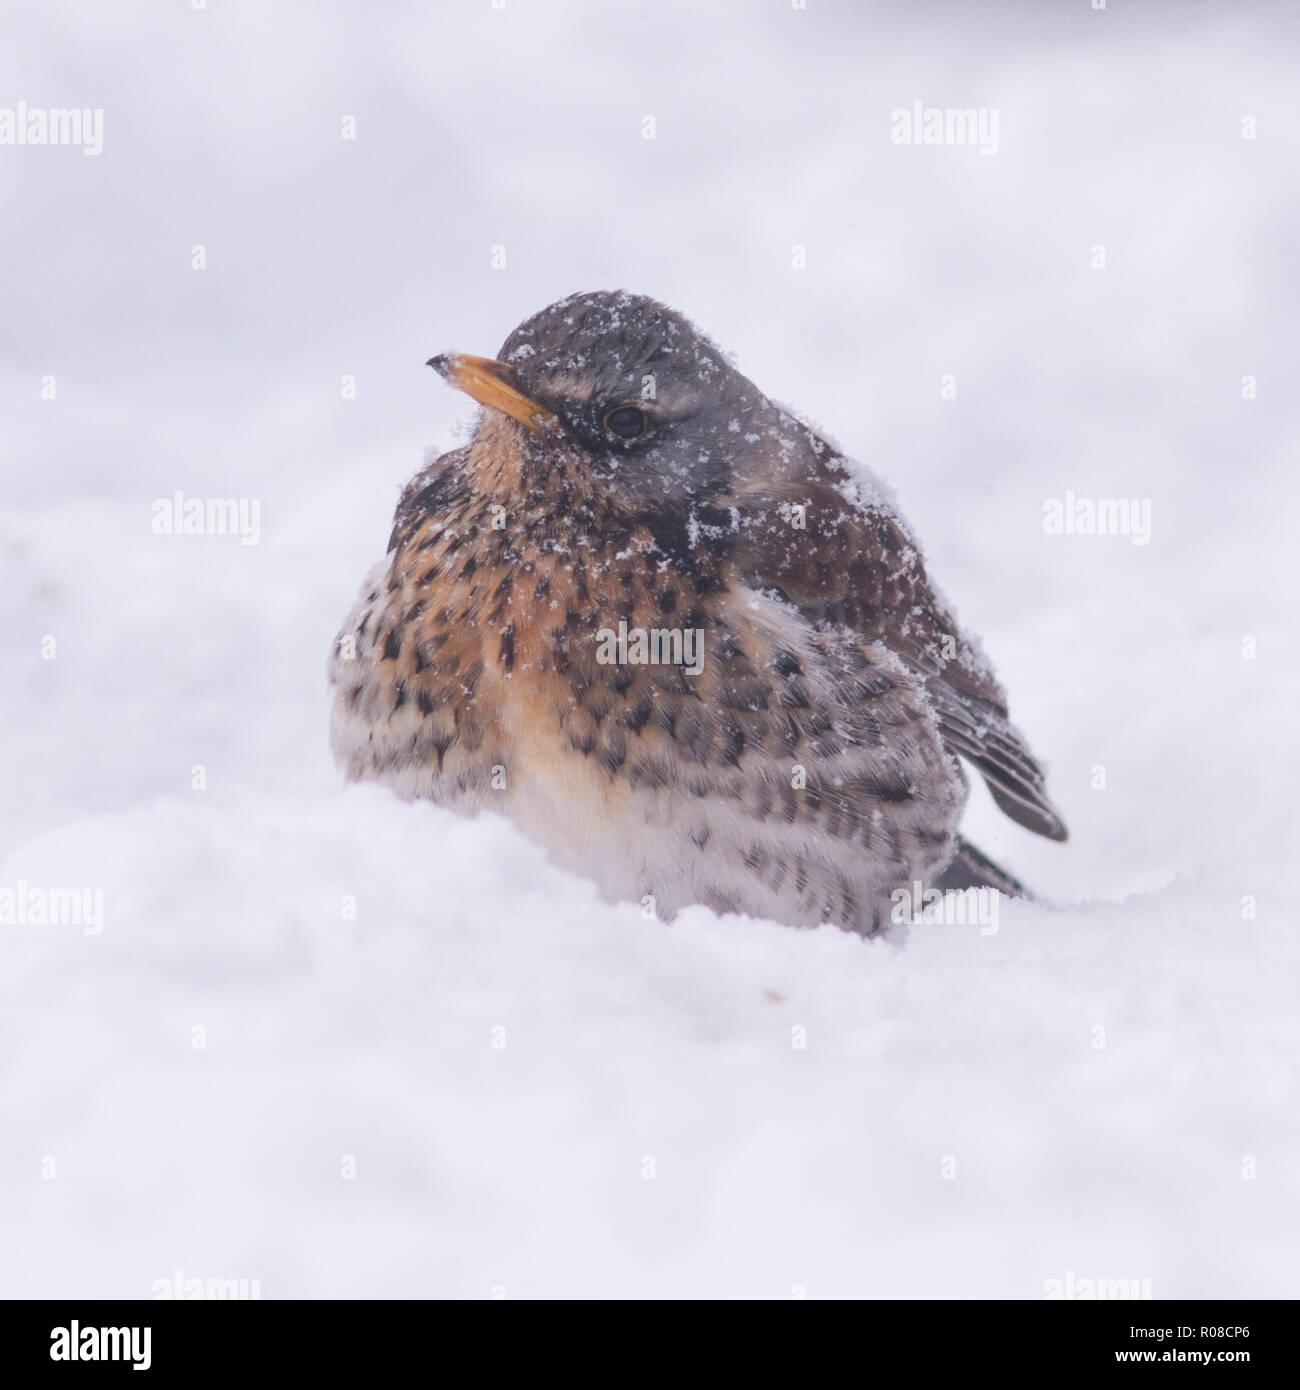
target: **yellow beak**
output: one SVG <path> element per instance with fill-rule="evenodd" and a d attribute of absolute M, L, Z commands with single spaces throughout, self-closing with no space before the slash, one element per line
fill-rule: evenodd
<path fill-rule="evenodd" d="M 430 358 L 427 365 L 433 368 L 449 383 L 481 404 L 501 411 L 534 432 L 539 432 L 555 419 L 553 413 L 520 392 L 511 382 L 513 371 L 508 365 L 497 360 L 466 354 L 450 353 Z"/>

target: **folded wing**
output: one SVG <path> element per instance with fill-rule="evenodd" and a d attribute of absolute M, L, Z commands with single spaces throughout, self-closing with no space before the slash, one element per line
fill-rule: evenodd
<path fill-rule="evenodd" d="M 933 706 L 945 746 L 980 772 L 1003 813 L 1029 830 L 1056 841 L 1067 839 L 1067 829 L 1046 795 L 1044 772 L 1009 718 L 1005 695 L 978 647 L 964 635 L 928 580 L 921 553 L 884 500 L 864 500 L 831 456 L 813 479 L 750 482 L 735 489 L 740 535 L 733 556 L 741 574 L 752 587 L 771 591 L 793 605 L 813 626 L 848 626 L 869 641 L 880 641 L 921 677 Z"/>

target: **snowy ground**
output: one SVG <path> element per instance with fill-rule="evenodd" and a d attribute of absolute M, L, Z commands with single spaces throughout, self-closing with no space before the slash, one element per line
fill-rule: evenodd
<path fill-rule="evenodd" d="M 1281 6 L 1127 9 L 953 7 L 572 5 L 481 2 L 375 15 L 353 6 L 74 4 L 5 11 L 0 104 L 103 106 L 104 152 L 0 147 L 1 635 L 4 657 L 0 885 L 102 889 L 103 927 L 0 925 L 0 1294 L 147 1296 L 159 1278 L 258 1278 L 262 1295 L 1042 1296 L 1050 1279 L 1149 1279 L 1155 1297 L 1300 1294 L 1300 980 L 1295 795 L 1297 426 L 1294 411 L 1298 155 L 1289 97 L 1300 28 Z M 767 392 L 796 406 L 890 480 L 966 625 L 983 636 L 1073 832 L 1065 848 L 1037 841 L 973 798 L 970 836 L 1060 905 L 1003 904 L 997 931 L 925 926 L 881 943 L 690 911 L 669 928 L 603 903 L 498 820 L 471 822 L 338 783 L 326 749 L 325 653 L 423 448 L 454 441 L 468 411 L 420 364 L 438 349 L 492 352 L 516 321 L 567 291 L 618 285 L 655 295 L 691 314 Z M 890 111 L 916 102 L 1000 110 L 999 151 L 891 145 Z M 152 535 L 152 503 L 176 492 L 260 500 L 260 540 Z M 1045 535 L 1042 504 L 1065 495 L 1150 499 L 1152 540 Z"/>

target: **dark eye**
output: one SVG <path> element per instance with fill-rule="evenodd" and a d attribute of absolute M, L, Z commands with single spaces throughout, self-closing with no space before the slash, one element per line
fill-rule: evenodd
<path fill-rule="evenodd" d="M 646 412 L 636 406 L 624 405 L 612 410 L 605 415 L 603 423 L 606 429 L 620 438 L 627 440 L 638 438 L 646 432 L 649 422 Z"/>

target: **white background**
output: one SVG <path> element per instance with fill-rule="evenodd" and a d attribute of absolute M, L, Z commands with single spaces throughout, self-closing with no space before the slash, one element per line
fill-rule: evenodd
<path fill-rule="evenodd" d="M 328 1295 L 1041 1296 L 1053 1278 L 1149 1278 L 1155 1297 L 1300 1294 L 1296 825 L 1297 175 L 1294 88 L 1300 22 L 1285 6 L 947 5 L 612 3 L 464 0 L 414 5 L 105 3 L 6 5 L 0 24 L 0 105 L 102 107 L 104 150 L 0 147 L 0 883 L 103 888 L 105 928 L 0 926 L 0 1294 L 148 1296 L 155 1278 L 257 1277 L 263 1297 Z M 892 484 L 962 622 L 982 636 L 1073 833 L 1064 848 L 1036 840 L 973 796 L 969 835 L 1060 907 L 1003 904 L 997 935 L 934 926 L 879 943 L 691 910 L 669 928 L 597 899 L 507 827 L 340 786 L 326 748 L 328 647 L 423 452 L 461 439 L 472 410 L 421 364 L 449 347 L 491 355 L 515 323 L 565 293 L 606 287 L 648 293 L 691 315 L 768 394 L 795 407 Z M 174 493 L 260 499 L 261 542 L 152 534 L 152 501 Z M 1151 499 L 1152 542 L 1044 535 L 1043 503 L 1066 494 Z M 913 104 L 998 109 L 999 151 L 891 144 L 891 111 Z"/>

